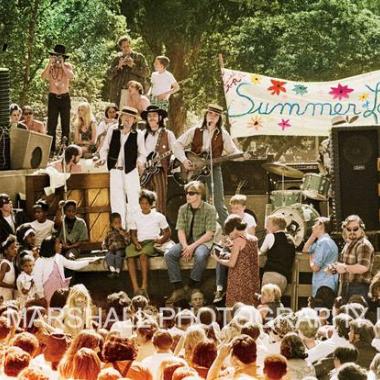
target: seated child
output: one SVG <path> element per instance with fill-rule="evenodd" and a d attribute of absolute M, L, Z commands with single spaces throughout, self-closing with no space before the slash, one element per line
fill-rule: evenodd
<path fill-rule="evenodd" d="M 263 324 L 272 319 L 276 318 L 281 311 L 284 307 L 281 301 L 281 290 L 277 285 L 273 284 L 267 284 L 261 287 L 261 291 L 260 304 L 258 307 L 263 320 Z"/>
<path fill-rule="evenodd" d="M 54 226 L 54 222 L 48 219 L 48 215 L 49 207 L 46 201 L 40 199 L 35 203 L 33 207 L 35 220 L 29 224 L 34 229 L 35 233 L 35 246 L 40 247 L 42 240 L 53 234 L 55 231 Z"/>
<path fill-rule="evenodd" d="M 263 270 L 262 286 L 269 283 L 278 285 L 282 294 L 284 293 L 288 283 L 290 283 L 295 256 L 295 247 L 293 239 L 286 231 L 286 221 L 283 216 L 273 215 L 267 216 L 266 227 L 268 232 L 260 249 L 260 255 L 266 254 L 267 258 Z"/>
<path fill-rule="evenodd" d="M 129 236 L 127 232 L 122 228 L 121 217 L 119 213 L 112 213 L 110 217 L 110 223 L 111 225 L 106 237 L 103 245 L 108 251 L 105 259 L 111 273 L 109 275 L 110 278 L 118 277 L 123 267 L 123 262 L 125 255 L 125 250 L 129 242 Z"/>
<path fill-rule="evenodd" d="M 22 271 L 17 278 L 16 282 L 18 291 L 18 299 L 20 302 L 20 308 L 23 308 L 28 301 L 33 301 L 36 297 L 36 289 L 32 275 L 34 264 L 34 259 L 31 255 L 26 255 L 21 258 L 20 262 L 20 266 Z"/>
<path fill-rule="evenodd" d="M 232 197 L 231 196 L 230 203 L 229 201 L 231 213 L 239 216 L 242 218 L 243 222 L 247 224 L 247 227 L 246 232 L 253 235 L 256 233 L 255 232 L 257 224 L 255 218 L 250 214 L 246 212 L 245 213 L 246 208 L 247 196 L 246 196 L 242 194 L 237 194 Z"/>
<path fill-rule="evenodd" d="M 155 256 L 154 244 L 162 244 L 168 241 L 171 235 L 171 231 L 167 221 L 164 215 L 152 209 L 156 197 L 155 193 L 147 190 L 142 190 L 139 199 L 141 210 L 131 222 L 129 227 L 132 244 L 128 246 L 126 251 L 127 255 L 128 270 L 130 275 L 134 293 L 142 293 L 147 296 L 148 280 L 148 256 Z M 135 257 L 139 257 L 142 271 L 142 284 L 141 289 L 138 285 L 136 274 Z"/>
<path fill-rule="evenodd" d="M 155 71 L 151 74 L 151 87 L 149 91 L 151 99 L 151 105 L 155 105 L 167 111 L 168 110 L 169 100 L 170 95 L 178 91 L 179 90 L 179 86 L 177 82 L 172 73 L 167 70 L 170 62 L 169 58 L 165 56 L 156 56 L 154 63 L 154 67 Z"/>
<path fill-rule="evenodd" d="M 1 243 L 1 250 L 4 258 L 0 261 L 0 297 L 3 302 L 15 299 L 14 298 L 14 291 L 15 287 L 16 275 L 14 263 L 14 260 L 17 254 L 17 243 L 15 235 L 9 235 L 5 241 Z"/>
<path fill-rule="evenodd" d="M 80 254 L 80 248 L 81 242 L 88 240 L 88 235 L 87 226 L 84 220 L 76 216 L 77 210 L 77 205 L 76 201 L 72 200 L 67 200 L 63 206 L 64 216 L 64 224 L 62 223 L 59 235 L 59 239 L 62 243 L 62 252 L 66 258 L 73 259 L 78 258 Z"/>
<path fill-rule="evenodd" d="M 16 233 L 17 240 L 19 244 L 18 255 L 16 262 L 17 267 L 20 268 L 19 264 L 19 260 L 25 255 L 31 255 L 34 257 L 38 257 L 38 248 L 36 245 L 36 241 L 35 237 L 36 233 L 34 229 L 32 228 L 30 223 L 24 223 L 17 228 Z"/>

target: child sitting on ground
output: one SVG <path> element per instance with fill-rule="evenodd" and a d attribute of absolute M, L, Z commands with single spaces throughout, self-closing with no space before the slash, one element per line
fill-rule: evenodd
<path fill-rule="evenodd" d="M 26 255 L 21 258 L 20 262 L 20 266 L 22 271 L 18 277 L 16 282 L 18 291 L 18 299 L 20 304 L 20 308 L 23 308 L 28 301 L 33 301 L 36 297 L 36 289 L 32 275 L 34 264 L 34 259 L 31 255 Z"/>
<path fill-rule="evenodd" d="M 164 215 L 152 209 L 156 199 L 155 193 L 147 190 L 142 190 L 139 199 L 141 210 L 130 223 L 130 233 L 132 244 L 128 246 L 126 251 L 128 260 L 128 268 L 133 288 L 134 294 L 143 293 L 141 294 L 147 296 L 148 282 L 148 256 L 155 256 L 155 251 L 154 244 L 163 244 L 169 240 L 171 235 L 171 231 L 167 221 Z M 141 289 L 138 285 L 136 274 L 135 257 L 139 257 L 140 259 L 142 274 L 142 284 Z"/>
<path fill-rule="evenodd" d="M 111 225 L 103 244 L 104 248 L 108 250 L 105 259 L 107 263 L 109 269 L 111 273 L 107 276 L 111 278 L 119 277 L 121 271 L 123 267 L 123 263 L 125 255 L 125 250 L 129 242 L 129 235 L 122 227 L 121 217 L 119 213 L 112 213 L 110 217 L 110 223 Z"/>
<path fill-rule="evenodd" d="M 167 111 L 169 103 L 169 97 L 175 92 L 179 91 L 179 85 L 171 72 L 167 71 L 170 61 L 168 57 L 164 56 L 156 56 L 154 63 L 154 67 L 155 71 L 151 74 L 151 87 L 149 91 L 151 99 L 151 105 L 154 105 Z"/>

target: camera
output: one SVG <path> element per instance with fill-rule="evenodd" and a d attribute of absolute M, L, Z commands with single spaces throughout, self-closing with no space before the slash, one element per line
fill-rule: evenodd
<path fill-rule="evenodd" d="M 213 245 L 213 249 L 216 256 L 219 257 L 220 257 L 223 252 L 224 248 L 222 245 L 215 243 Z"/>
<path fill-rule="evenodd" d="M 63 57 L 59 55 L 54 57 L 55 58 L 54 60 L 54 64 L 58 65 L 62 63 L 63 59 Z"/>

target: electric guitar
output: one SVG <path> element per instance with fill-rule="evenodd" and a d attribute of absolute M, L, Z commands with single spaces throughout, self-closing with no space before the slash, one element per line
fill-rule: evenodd
<path fill-rule="evenodd" d="M 162 160 L 166 158 L 171 156 L 172 152 L 170 150 L 160 155 L 159 156 L 157 152 L 152 152 L 147 156 L 146 167 L 144 171 L 140 177 L 140 184 L 142 187 L 146 184 L 148 183 L 152 176 L 158 172 L 160 170 L 159 165 Z"/>
<path fill-rule="evenodd" d="M 191 181 L 196 180 L 202 176 L 206 176 L 210 175 L 211 160 L 209 157 L 209 153 L 206 152 L 199 155 L 190 151 L 185 152 L 187 159 L 191 161 L 193 166 L 192 170 L 187 171 L 182 164 L 178 159 L 174 159 L 171 165 L 170 171 L 173 176 L 174 180 L 181 186 L 186 184 Z M 238 153 L 219 157 L 212 160 L 213 165 L 219 164 L 223 162 L 237 159 L 243 157 L 247 159 L 252 159 L 255 155 L 251 150 L 246 152 Z"/>

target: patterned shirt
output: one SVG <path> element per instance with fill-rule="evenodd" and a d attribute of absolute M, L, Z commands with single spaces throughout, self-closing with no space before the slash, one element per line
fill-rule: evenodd
<path fill-rule="evenodd" d="M 343 273 L 341 276 L 342 282 L 349 282 L 370 283 L 372 278 L 371 274 L 374 258 L 374 248 L 367 238 L 364 237 L 360 239 L 346 244 L 343 249 L 342 252 L 343 263 L 350 265 L 359 264 L 364 266 L 368 268 L 368 271 L 362 274 Z"/>
<path fill-rule="evenodd" d="M 203 201 L 198 209 L 193 213 L 192 209 L 190 204 L 185 204 L 180 207 L 177 220 L 176 229 L 185 231 L 187 239 L 191 239 L 193 241 L 197 240 L 208 231 L 216 232 L 216 217 L 217 215 L 215 207 Z M 212 244 L 212 239 L 204 244 L 210 248 Z M 193 224 L 192 221 L 193 216 L 194 218 Z"/>

